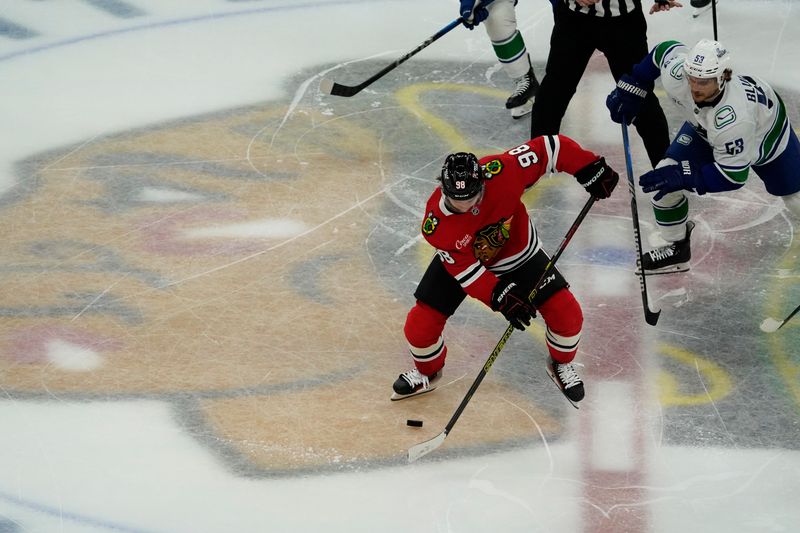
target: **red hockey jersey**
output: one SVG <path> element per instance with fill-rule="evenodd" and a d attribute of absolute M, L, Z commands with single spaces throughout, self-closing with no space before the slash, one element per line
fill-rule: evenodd
<path fill-rule="evenodd" d="M 481 158 L 480 163 L 485 173 L 483 198 L 467 213 L 456 213 L 447 207 L 440 187 L 436 189 L 428 200 L 421 230 L 425 240 L 435 248 L 446 269 L 460 284 L 469 295 L 490 305 L 492 292 L 501 274 L 512 271 L 525 262 L 539 250 L 541 245 L 535 228 L 521 199 L 522 195 L 544 175 L 554 172 L 565 172 L 573 174 L 600 157 L 586 150 L 565 135 L 537 137 L 504 153 Z"/>

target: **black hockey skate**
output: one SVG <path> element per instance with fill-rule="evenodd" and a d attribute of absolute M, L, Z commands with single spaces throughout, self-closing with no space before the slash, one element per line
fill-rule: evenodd
<path fill-rule="evenodd" d="M 577 403 L 583 399 L 585 394 L 584 385 L 575 368 L 578 364 L 573 362 L 567 363 L 558 363 L 549 357 L 546 367 L 548 374 L 564 395 L 573 406 L 578 409 Z"/>
<path fill-rule="evenodd" d="M 441 378 L 442 374 L 441 370 L 429 376 L 424 375 L 415 368 L 399 375 L 398 379 L 393 384 L 393 392 L 391 400 L 395 401 L 434 391 Z"/>
<path fill-rule="evenodd" d="M 643 254 L 642 261 L 642 268 L 647 275 L 667 274 L 688 271 L 691 254 L 690 237 L 695 225 L 693 221 L 688 221 L 686 225 L 686 233 L 683 239 L 655 249 Z"/>
<path fill-rule="evenodd" d="M 531 102 L 538 92 L 539 84 L 531 67 L 526 74 L 520 77 L 515 79 L 515 88 L 513 92 L 507 100 L 505 105 L 507 109 L 511 110 L 512 117 L 515 119 L 520 118 L 531 112 L 533 103 Z"/>

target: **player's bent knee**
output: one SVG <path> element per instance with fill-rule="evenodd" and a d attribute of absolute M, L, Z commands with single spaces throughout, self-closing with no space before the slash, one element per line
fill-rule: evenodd
<path fill-rule="evenodd" d="M 583 320 L 582 308 L 569 289 L 563 288 L 554 294 L 538 308 L 549 329 L 556 334 L 567 336 L 573 336 L 581 332 Z"/>
<path fill-rule="evenodd" d="M 407 316 L 404 329 L 406 339 L 411 346 L 418 347 L 425 347 L 434 345 L 439 341 L 448 317 L 442 313 L 422 302 L 419 301 L 412 307 Z"/>
<path fill-rule="evenodd" d="M 418 370 L 426 375 L 431 375 L 440 370 L 444 365 L 447 353 L 447 348 L 441 335 L 448 316 L 419 301 L 408 313 L 404 330 L 410 353 Z"/>

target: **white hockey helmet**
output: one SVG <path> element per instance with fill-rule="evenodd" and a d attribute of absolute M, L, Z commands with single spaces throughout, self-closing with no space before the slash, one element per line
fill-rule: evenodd
<path fill-rule="evenodd" d="M 690 50 L 684 63 L 684 69 L 686 74 L 695 78 L 706 79 L 716 79 L 721 90 L 724 85 L 725 79 L 725 71 L 730 69 L 730 55 L 726 48 L 718 41 L 707 39 L 702 39 Z"/>

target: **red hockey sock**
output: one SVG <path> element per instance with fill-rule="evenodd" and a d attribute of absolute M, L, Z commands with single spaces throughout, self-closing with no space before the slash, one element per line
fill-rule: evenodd
<path fill-rule="evenodd" d="M 447 350 L 442 337 L 442 333 L 448 317 L 442 313 L 423 303 L 418 301 L 414 307 L 408 312 L 404 330 L 411 354 L 417 369 L 425 375 L 430 375 L 439 370 L 444 366 Z"/>
<path fill-rule="evenodd" d="M 547 325 L 546 342 L 551 356 L 556 362 L 563 363 L 571 362 L 576 354 L 581 334 L 583 319 L 582 311 L 580 305 L 569 290 L 565 288 L 558 291 L 537 309 Z"/>

